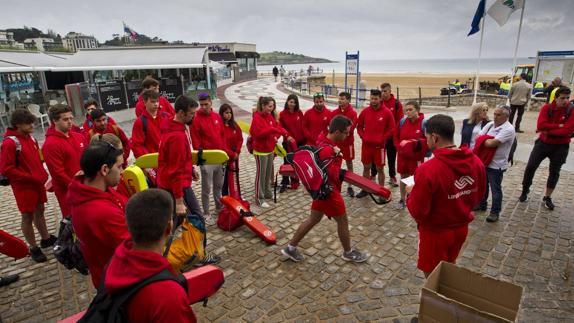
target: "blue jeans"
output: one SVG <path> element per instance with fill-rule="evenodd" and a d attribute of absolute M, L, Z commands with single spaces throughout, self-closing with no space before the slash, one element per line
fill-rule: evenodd
<path fill-rule="evenodd" d="M 501 185 L 503 178 L 503 174 L 506 170 L 488 168 L 487 166 L 486 170 L 487 176 L 487 186 L 485 194 L 480 204 L 481 208 L 487 208 L 487 201 L 489 194 L 489 187 L 492 191 L 492 204 L 490 213 L 494 213 L 499 214 L 501 210 L 502 201 L 503 195 Z"/>

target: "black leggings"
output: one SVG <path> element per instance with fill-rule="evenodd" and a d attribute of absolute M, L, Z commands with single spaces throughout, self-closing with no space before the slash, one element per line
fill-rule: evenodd
<path fill-rule="evenodd" d="M 549 158 L 549 174 L 546 187 L 552 189 L 556 187 L 560 174 L 561 167 L 566 161 L 569 151 L 569 144 L 547 144 L 538 139 L 535 143 L 534 147 L 531 153 L 525 170 L 522 184 L 524 190 L 528 191 L 532 183 L 535 172 L 541 163 L 545 158 Z"/>

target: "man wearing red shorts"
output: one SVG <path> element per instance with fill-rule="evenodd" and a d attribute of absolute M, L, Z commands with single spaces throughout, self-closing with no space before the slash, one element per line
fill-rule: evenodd
<path fill-rule="evenodd" d="M 355 157 L 354 140 L 354 133 L 357 123 L 357 114 L 353 106 L 350 104 L 351 94 L 347 92 L 340 92 L 338 102 L 338 107 L 331 112 L 330 120 L 338 115 L 342 115 L 348 118 L 352 122 L 349 134 L 343 141 L 335 143 L 342 153 L 343 160 L 345 160 L 347 170 L 353 172 L 353 161 Z M 347 189 L 347 194 L 351 197 L 355 196 L 354 190 L 350 184 Z"/>
<path fill-rule="evenodd" d="M 6 131 L 0 152 L 0 169 L 3 175 L 7 177 L 11 186 L 18 208 L 22 215 L 21 230 L 30 248 L 31 258 L 36 262 L 45 262 L 47 258 L 37 244 L 34 229 L 34 225 L 41 236 L 40 247 L 45 248 L 52 246 L 57 238 L 48 233 L 44 213 L 44 205 L 47 201 L 46 191 L 44 185 L 49 176 L 43 167 L 38 142 L 32 137 L 36 117 L 26 109 L 16 109 L 11 116 L 11 127 Z"/>
<path fill-rule="evenodd" d="M 415 184 L 411 187 L 407 187 L 407 191 L 412 190 L 407 199 L 407 206 L 411 215 L 417 223 L 419 232 L 419 252 L 418 267 L 427 277 L 442 260 L 454 263 L 465 241 L 468 231 L 468 224 L 475 218 L 471 210 L 481 201 L 486 189 L 486 172 L 481 160 L 465 147 L 459 148 L 455 145 L 453 139 L 455 127 L 453 119 L 449 116 L 439 114 L 432 117 L 428 120 L 425 134 L 429 148 L 433 150 L 433 158 L 419 166 L 414 175 Z"/>
<path fill-rule="evenodd" d="M 384 176 L 383 167 L 385 164 L 385 145 L 388 137 L 393 135 L 395 124 L 392 112 L 388 109 L 381 105 L 381 96 L 382 94 L 380 90 L 371 90 L 370 101 L 370 105 L 361 112 L 358 118 L 357 125 L 357 131 L 362 140 L 361 155 L 361 161 L 363 165 L 363 177 L 367 178 L 371 178 L 370 173 L 371 165 L 374 164 L 377 170 L 378 176 L 378 181 L 379 185 L 384 186 Z M 359 198 L 365 197 L 368 193 L 362 190 L 356 197 Z"/>
<path fill-rule="evenodd" d="M 345 261 L 359 262 L 363 262 L 368 259 L 368 255 L 357 250 L 351 247 L 350 237 L 345 205 L 344 201 L 341 195 L 342 174 L 341 170 L 342 158 L 340 151 L 335 145 L 336 142 L 342 142 L 349 134 L 353 122 L 344 116 L 336 116 L 331 121 L 329 127 L 329 133 L 321 138 L 318 143 L 317 147 L 324 147 L 319 153 L 319 158 L 322 160 L 333 158 L 327 170 L 330 184 L 333 185 L 333 190 L 326 200 L 315 200 L 312 202 L 310 215 L 307 220 L 300 225 L 293 237 L 287 246 L 281 250 L 282 254 L 296 262 L 301 261 L 305 258 L 297 249 L 297 245 L 314 226 L 319 223 L 324 215 L 334 219 L 337 223 L 338 229 L 338 235 L 344 250 L 342 257 Z"/>

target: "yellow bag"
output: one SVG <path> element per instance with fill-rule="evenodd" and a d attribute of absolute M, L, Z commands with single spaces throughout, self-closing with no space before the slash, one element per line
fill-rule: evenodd
<path fill-rule="evenodd" d="M 181 237 L 174 239 L 170 247 L 167 259 L 175 271 L 184 272 L 192 268 L 196 264 L 202 261 L 205 256 L 205 243 L 206 245 L 205 224 L 199 215 L 188 214 L 181 226 L 182 232 Z"/>

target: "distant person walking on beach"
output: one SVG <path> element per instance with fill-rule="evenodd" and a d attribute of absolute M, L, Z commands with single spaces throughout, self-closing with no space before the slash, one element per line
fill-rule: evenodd
<path fill-rule="evenodd" d="M 520 76 L 520 80 L 512 85 L 509 93 L 511 113 L 509 119 L 510 124 L 514 124 L 514 127 L 517 133 L 524 133 L 520 129 L 520 125 L 524 111 L 526 105 L 530 99 L 531 94 L 532 90 L 532 85 L 526 82 L 527 75 L 523 72 Z M 513 123 L 514 117 L 517 111 L 516 123 Z"/>
<path fill-rule="evenodd" d="M 313 69 L 312 65 L 309 65 L 308 70 L 307 69 L 308 76 L 311 76 Z"/>
<path fill-rule="evenodd" d="M 325 200 L 313 200 L 309 217 L 300 225 L 287 246 L 281 250 L 282 254 L 287 257 L 296 262 L 304 260 L 304 257 L 297 249 L 298 244 L 313 227 L 320 222 L 324 215 L 335 220 L 337 223 L 339 239 L 343 247 L 342 259 L 346 261 L 362 263 L 368 259 L 368 255 L 358 250 L 351 247 L 348 219 L 346 211 L 345 203 L 341 195 L 341 170 L 342 156 L 339 150 L 336 146 L 336 142 L 341 142 L 347 137 L 351 129 L 352 123 L 348 118 L 338 115 L 331 120 L 329 127 L 329 133 L 325 136 L 321 136 L 318 146 L 322 148 L 318 155 L 321 160 L 332 159 L 327 169 L 329 182 L 333 186 L 333 190 Z"/>
<path fill-rule="evenodd" d="M 275 65 L 272 70 L 272 74 L 273 72 L 275 83 L 277 80 L 277 79 L 279 72 L 278 68 Z"/>
<path fill-rule="evenodd" d="M 524 172 L 522 193 L 519 198 L 520 202 L 527 201 L 534 175 L 537 169 L 543 160 L 549 158 L 549 175 L 547 180 L 546 189 L 543 199 L 545 207 L 552 211 L 555 207 L 551 196 L 557 184 L 560 174 L 560 170 L 562 166 L 566 161 L 568 156 L 571 137 L 574 133 L 574 105 L 569 102 L 571 91 L 568 87 L 560 87 L 555 93 L 556 99 L 551 103 L 545 104 L 540 111 L 537 123 L 537 130 L 540 134 L 534 145 Z"/>

